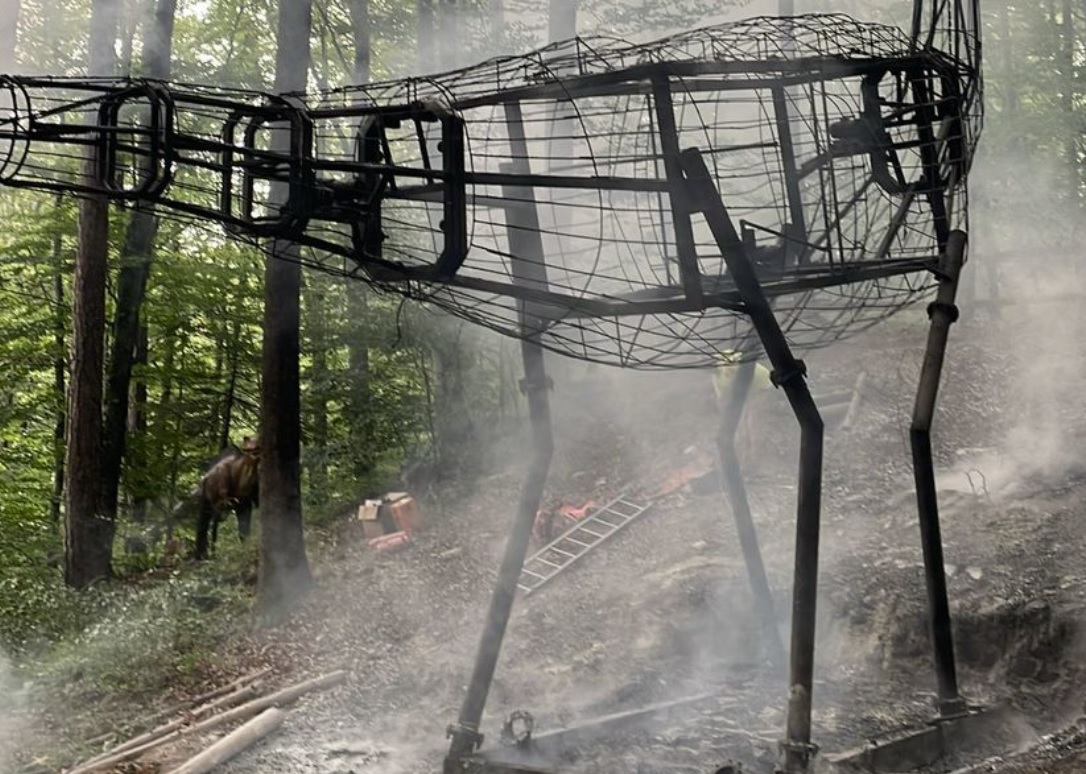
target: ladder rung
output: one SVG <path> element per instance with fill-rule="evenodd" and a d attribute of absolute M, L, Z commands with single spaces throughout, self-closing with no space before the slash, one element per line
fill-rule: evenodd
<path fill-rule="evenodd" d="M 571 553 L 563 550 L 556 547 L 552 546 L 549 550 L 572 558 L 577 556 L 577 554 Z"/>
<path fill-rule="evenodd" d="M 598 539 L 605 537 L 605 534 L 601 534 L 593 531 L 583 526 L 579 526 L 577 529 L 593 536 Z"/>
<path fill-rule="evenodd" d="M 574 538 L 570 537 L 566 537 L 561 540 L 574 543 L 585 548 L 590 548 L 593 544 L 589 543 L 585 543 Z"/>
<path fill-rule="evenodd" d="M 544 578 L 548 576 L 546 576 L 528 569 L 526 567 L 521 571 L 525 574 L 540 578 Z"/>
<path fill-rule="evenodd" d="M 560 569 L 563 565 L 551 561 L 542 557 L 536 557 L 531 560 L 533 561 L 537 561 Z"/>
<path fill-rule="evenodd" d="M 620 514 L 616 514 L 610 511 L 608 515 L 623 519 L 622 523 L 614 524 L 602 518 L 602 517 L 599 513 L 593 517 L 593 521 L 595 521 L 605 525 L 610 528 L 614 528 L 629 520 Z"/>

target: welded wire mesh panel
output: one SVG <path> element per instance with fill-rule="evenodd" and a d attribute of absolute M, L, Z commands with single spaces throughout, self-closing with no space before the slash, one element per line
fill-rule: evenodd
<path fill-rule="evenodd" d="M 160 202 L 174 216 L 223 223 L 241 238 L 285 237 L 304 245 L 306 261 L 442 307 L 462 317 L 515 336 L 534 335 L 550 349 L 601 362 L 652 368 L 704 366 L 733 349 L 756 354 L 744 308 L 702 212 L 708 203 L 691 198 L 679 153 L 696 147 L 796 350 L 819 347 L 882 319 L 924 293 L 950 229 L 965 225 L 965 179 L 980 128 L 979 72 L 972 48 L 938 49 L 888 27 L 837 16 L 748 19 L 633 47 L 611 38 L 577 39 L 437 76 L 285 97 L 150 82 L 8 79 L 0 112 L 0 181 Z M 87 172 L 79 161 L 88 150 L 98 163 Z"/>

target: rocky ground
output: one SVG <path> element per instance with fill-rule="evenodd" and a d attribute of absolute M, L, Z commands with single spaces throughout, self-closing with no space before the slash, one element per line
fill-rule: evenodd
<path fill-rule="evenodd" d="M 1013 738 L 1001 738 L 984 754 L 1020 753 L 986 761 L 987 771 L 1070 771 L 1072 763 L 1047 764 L 1086 748 L 1086 730 L 1073 724 L 1083 711 L 1082 612 L 1086 602 L 1086 575 L 1080 558 L 1086 542 L 1086 463 L 1081 463 L 1081 383 L 1086 355 L 1075 346 L 1086 315 L 1071 310 L 1043 317 L 1021 307 L 1002 316 L 982 315 L 955 325 L 935 431 L 948 573 L 963 688 L 974 703 L 1008 703 L 1025 717 Z M 720 495 L 698 496 L 685 489 L 659 501 L 645 516 L 546 589 L 517 605 L 483 722 L 489 745 L 496 744 L 502 717 L 518 707 L 532 712 L 539 732 L 707 690 L 715 697 L 677 712 L 637 735 L 619 733 L 568 751 L 567 770 L 610 772 L 712 771 L 728 759 L 743 761 L 750 770 L 771 770 L 784 723 L 785 679 L 767 667 L 733 524 Z M 411 550 L 375 558 L 347 526 L 333 558 L 318 567 L 318 588 L 295 618 L 235 646 L 224 658 L 274 666 L 283 683 L 340 667 L 350 671 L 344 687 L 300 701 L 279 733 L 222 769 L 227 773 L 401 774 L 437 771 L 445 748 L 444 729 L 457 715 L 524 466 L 511 464 L 495 470 L 466 493 L 449 491 L 426 509 L 427 527 Z M 826 446 L 814 739 L 828 752 L 853 747 L 884 731 L 931 718 L 934 690 L 924 617 L 925 597 L 906 431 L 925 337 L 924 319 L 900 320 L 807 359 L 815 393 L 838 390 L 865 371 L 865 400 L 851 428 L 830 428 Z M 606 496 L 631 480 L 647 490 L 664 475 L 711 448 L 713 424 L 706 411 L 704 374 L 635 375 L 575 368 L 555 390 L 556 457 L 547 490 L 551 500 Z M 758 456 L 748 464 L 750 495 L 783 633 L 789 617 L 797 442 L 794 425 L 782 399 L 764 420 Z M 524 439 L 510 439 L 504 460 L 527 460 Z M 164 765 L 185 755 L 175 748 Z"/>

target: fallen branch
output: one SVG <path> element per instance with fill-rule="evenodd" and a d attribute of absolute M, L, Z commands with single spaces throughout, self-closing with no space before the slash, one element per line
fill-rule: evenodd
<path fill-rule="evenodd" d="M 152 716 L 152 722 L 174 714 L 183 710 L 196 707 L 230 693 L 248 684 L 259 680 L 272 672 L 272 668 L 265 668 L 236 679 L 230 683 L 165 708 Z"/>
<path fill-rule="evenodd" d="M 87 760 L 76 769 L 97 766 L 101 761 L 131 749 L 145 745 L 191 723 L 201 716 L 220 708 L 234 704 L 240 700 L 255 697 L 261 683 L 257 681 L 241 687 L 232 693 L 199 706 L 183 717 L 149 730 Z"/>
<path fill-rule="evenodd" d="M 268 708 L 290 703 L 307 692 L 329 688 L 342 682 L 346 677 L 346 671 L 340 670 L 283 689 L 277 692 L 224 712 L 188 727 L 178 728 L 137 747 L 133 747 L 89 762 L 67 772 L 67 774 L 88 774 L 94 770 L 139 757 L 143 753 L 187 736 L 196 735 L 225 724 L 250 717 Z"/>
<path fill-rule="evenodd" d="M 256 717 L 251 719 L 180 766 L 172 770 L 169 774 L 205 774 L 218 765 L 232 758 L 275 730 L 281 725 L 286 714 L 276 708 L 269 708 Z"/>

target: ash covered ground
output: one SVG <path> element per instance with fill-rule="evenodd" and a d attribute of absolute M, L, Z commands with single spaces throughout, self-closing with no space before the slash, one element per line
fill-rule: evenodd
<path fill-rule="evenodd" d="M 1026 752 L 984 765 L 1021 772 L 1084 747 L 1086 733 L 1073 724 L 1083 711 L 1082 623 L 1086 594 L 1086 518 L 1081 385 L 1086 356 L 1077 345 L 1086 312 L 1017 306 L 998 316 L 982 311 L 954 327 L 934 432 L 951 600 L 963 690 L 972 703 L 1007 702 L 1028 718 L 1011 737 L 992 741 L 992 754 L 1010 746 Z M 767 667 L 731 514 L 720 495 L 697 496 L 685 489 L 660 501 L 647 515 L 514 610 L 484 722 L 487 746 L 495 745 L 503 716 L 518 707 L 532 712 L 539 732 L 660 701 L 713 690 L 715 698 L 670 714 L 645 732 L 621 734 L 570 751 L 566 770 L 603 772 L 710 771 L 731 758 L 754 770 L 771 771 L 784 725 L 786 678 Z M 528 453 L 524 439 L 512 439 L 496 458 L 508 460 L 465 491 L 449 490 L 425 512 L 429 527 L 406 553 L 374 558 L 356 534 L 345 530 L 335 560 L 319 567 L 319 588 L 298 616 L 236 647 L 294 679 L 341 667 L 351 671 L 346 686 L 299 702 L 281 731 L 224 768 L 228 773 L 284 772 L 405 774 L 437 771 L 445 749 L 444 731 L 459 709 L 518 491 Z M 815 393 L 845 389 L 865 371 L 864 401 L 851 427 L 827 432 L 815 704 L 815 741 L 827 752 L 853 747 L 879 733 L 932 718 L 934 687 L 925 622 L 925 593 L 908 447 L 908 424 L 926 333 L 923 312 L 898 318 L 856 339 L 806 357 Z M 559 366 L 553 400 L 557 447 L 547 491 L 550 498 L 603 498 L 631 480 L 649 486 L 712 447 L 706 373 L 630 374 L 608 369 Z M 798 433 L 782 396 L 774 396 L 757 452 L 747 469 L 751 501 L 785 640 L 790 601 Z"/>

